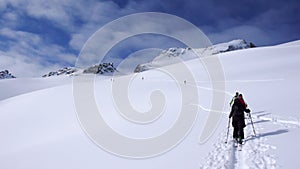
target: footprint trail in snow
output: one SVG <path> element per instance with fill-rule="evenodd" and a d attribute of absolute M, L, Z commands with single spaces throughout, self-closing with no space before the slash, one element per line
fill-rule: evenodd
<path fill-rule="evenodd" d="M 245 135 L 245 139 L 240 152 L 238 149 L 234 144 L 235 144 L 232 138 L 232 132 L 233 128 L 231 126 L 229 133 L 228 142 L 224 144 L 226 136 L 227 128 L 221 133 L 217 141 L 214 145 L 213 151 L 210 152 L 206 158 L 206 164 L 200 168 L 208 169 L 212 168 L 225 169 L 264 169 L 266 168 L 271 169 L 280 167 L 276 163 L 276 156 L 272 155 L 271 151 L 276 151 L 276 146 L 271 145 L 267 143 L 267 134 L 261 134 L 260 131 L 264 131 L 264 128 L 266 124 L 276 127 L 283 127 L 286 129 L 280 129 L 281 132 L 287 132 L 286 128 L 299 128 L 300 124 L 298 120 L 283 120 L 278 117 L 264 117 L 264 113 L 260 115 L 252 115 L 256 132 L 256 136 L 254 136 L 253 130 L 249 119 L 245 119 L 247 125 L 244 129 Z M 277 129 L 274 133 L 279 131 Z"/>

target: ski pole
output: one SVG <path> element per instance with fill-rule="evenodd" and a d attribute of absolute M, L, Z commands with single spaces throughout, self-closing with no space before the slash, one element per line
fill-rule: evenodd
<path fill-rule="evenodd" d="M 227 145 L 229 131 L 230 125 L 230 118 L 229 118 L 227 130 L 226 140 L 225 142 Z"/>
<path fill-rule="evenodd" d="M 256 133 L 254 127 L 253 121 L 251 115 L 250 111 L 249 114 L 249 115 L 252 126 L 254 134 L 255 137 L 256 135 Z"/>

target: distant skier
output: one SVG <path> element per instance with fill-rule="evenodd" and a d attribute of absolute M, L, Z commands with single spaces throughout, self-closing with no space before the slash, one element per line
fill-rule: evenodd
<path fill-rule="evenodd" d="M 240 144 L 242 144 L 244 137 L 244 130 L 243 130 L 246 125 L 245 126 L 245 121 L 244 112 L 249 113 L 250 113 L 250 110 L 246 108 L 245 104 L 242 99 L 242 97 L 239 97 L 235 99 L 233 104 L 231 110 L 229 117 L 230 119 L 232 116 L 232 125 L 234 128 L 233 134 L 233 138 Z"/>
<path fill-rule="evenodd" d="M 233 97 L 230 102 L 230 106 L 232 106 L 234 102 L 234 100 L 238 98 L 239 97 L 239 93 L 237 91 L 236 93 Z"/>

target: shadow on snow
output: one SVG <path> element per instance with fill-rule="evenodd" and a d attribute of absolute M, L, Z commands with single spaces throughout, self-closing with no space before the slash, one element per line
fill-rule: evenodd
<path fill-rule="evenodd" d="M 273 136 L 283 134 L 289 132 L 289 130 L 285 129 L 280 129 L 275 131 L 264 133 L 258 134 L 254 137 L 249 138 L 247 141 L 254 140 L 252 139 L 263 137 Z"/>

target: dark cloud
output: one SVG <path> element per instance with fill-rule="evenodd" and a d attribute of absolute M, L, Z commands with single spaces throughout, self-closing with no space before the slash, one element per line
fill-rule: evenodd
<path fill-rule="evenodd" d="M 133 0 L 130 2 L 134 2 L 135 6 L 141 6 L 141 8 L 136 7 L 136 9 L 140 9 L 140 11 L 151 11 L 164 12 L 176 15 L 186 19 L 196 25 L 205 32 L 208 36 L 213 35 L 212 39 L 215 43 L 232 39 L 241 38 L 247 38 L 247 32 L 250 29 L 242 30 L 239 28 L 252 28 L 249 33 L 252 40 L 259 45 L 269 45 L 293 40 L 300 39 L 300 26 L 299 22 L 300 16 L 299 8 L 300 4 L 299 0 L 263 0 L 265 1 L 257 0 L 233 0 L 229 1 L 219 0 L 202 1 L 196 0 L 178 0 L 168 1 L 154 0 L 150 1 L 144 0 Z M 226 39 L 216 38 L 216 34 L 218 34 L 222 37 Z M 230 30 L 240 31 L 242 32 L 230 32 Z M 228 34 L 220 34 L 220 32 Z M 273 38 L 265 38 L 267 37 L 275 37 Z M 255 34 L 256 31 L 259 34 Z"/>
<path fill-rule="evenodd" d="M 130 0 L 112 0 L 112 2 L 113 2 L 119 6 L 121 8 L 125 8 L 127 5 L 129 1 Z"/>

